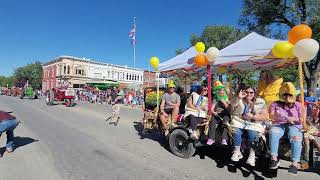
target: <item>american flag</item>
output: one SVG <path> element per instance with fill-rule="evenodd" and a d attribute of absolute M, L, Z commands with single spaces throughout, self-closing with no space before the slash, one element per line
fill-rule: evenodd
<path fill-rule="evenodd" d="M 131 36 L 131 44 L 134 45 L 135 45 L 136 41 L 136 27 L 135 23 L 132 29 L 131 29 L 128 35 L 129 35 L 130 38 Z"/>

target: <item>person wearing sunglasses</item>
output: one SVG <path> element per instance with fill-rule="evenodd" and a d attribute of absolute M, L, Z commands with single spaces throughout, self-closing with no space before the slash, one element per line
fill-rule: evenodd
<path fill-rule="evenodd" d="M 173 81 L 170 81 L 168 85 L 168 89 L 166 93 L 163 94 L 162 99 L 160 106 L 160 120 L 162 123 L 165 129 L 165 134 L 167 135 L 169 132 L 169 127 L 167 123 L 167 120 L 170 114 L 171 114 L 171 122 L 174 123 L 176 122 L 177 117 L 179 113 L 179 109 L 181 101 L 180 97 L 175 91 L 175 83 L 174 85 Z"/>
<path fill-rule="evenodd" d="M 296 90 L 294 85 L 290 82 L 286 82 L 281 85 L 280 91 L 280 101 L 277 101 L 271 104 L 269 111 L 270 117 L 273 121 L 273 125 L 269 131 L 269 143 L 271 154 L 271 161 L 269 167 L 271 169 L 277 169 L 279 165 L 278 154 L 279 142 L 280 138 L 284 135 L 286 130 L 291 144 L 292 158 L 292 163 L 289 169 L 289 173 L 296 175 L 299 167 L 300 158 L 302 149 L 302 145 L 303 135 L 301 131 L 303 127 L 302 123 L 303 119 L 302 107 L 301 103 L 296 101 Z"/>
<path fill-rule="evenodd" d="M 242 141 L 242 134 L 247 132 L 248 138 L 248 145 L 250 149 L 250 153 L 246 163 L 251 166 L 255 166 L 255 151 L 258 147 L 260 134 L 265 132 L 265 128 L 262 124 L 262 122 L 268 119 L 268 113 L 265 101 L 260 98 L 256 98 L 255 88 L 248 86 L 242 88 L 238 94 L 238 96 L 233 99 L 230 104 L 231 108 L 231 120 L 230 125 L 233 129 L 232 136 L 233 134 L 233 140 L 234 150 L 233 154 L 231 158 L 232 161 L 237 162 L 244 157 L 243 156 L 240 150 L 241 145 Z"/>
<path fill-rule="evenodd" d="M 208 89 L 206 86 L 202 85 L 197 91 L 198 92 L 193 92 L 188 99 L 185 108 L 185 112 L 184 117 L 190 121 L 190 130 L 191 136 L 190 134 L 191 139 L 197 140 L 199 138 L 195 130 L 197 129 L 197 124 L 202 122 L 207 116 L 208 101 L 207 97 Z"/>

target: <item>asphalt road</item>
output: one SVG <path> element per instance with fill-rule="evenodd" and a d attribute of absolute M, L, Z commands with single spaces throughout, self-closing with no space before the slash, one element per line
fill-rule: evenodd
<path fill-rule="evenodd" d="M 200 149 L 196 155 L 189 159 L 182 159 L 175 156 L 167 150 L 164 139 L 160 138 L 155 134 L 148 135 L 142 139 L 141 134 L 142 126 L 138 123 L 142 118 L 142 110 L 130 108 L 122 108 L 120 121 L 118 126 L 110 125 L 105 121 L 110 114 L 111 108 L 104 105 L 96 105 L 84 103 L 79 103 L 76 107 L 67 108 L 62 105 L 46 106 L 44 100 L 30 100 L 4 96 L 0 96 L 0 110 L 12 111 L 16 117 L 24 122 L 17 127 L 15 134 L 16 150 L 10 154 L 4 153 L 0 165 L 0 180 L 19 180 L 23 179 L 38 180 L 57 180 L 61 179 L 72 180 L 82 180 L 145 179 L 159 180 L 166 179 L 188 179 L 192 180 L 201 179 L 266 179 L 271 176 L 261 168 L 252 169 L 246 166 L 235 166 L 223 162 L 229 158 L 230 153 L 227 149 L 215 148 Z M 290 175 L 287 171 L 288 163 L 283 161 L 276 179 L 320 179 L 319 174 L 308 172 L 299 172 L 297 177 Z M 0 141 L 4 147 L 6 138 L 3 134 Z"/>

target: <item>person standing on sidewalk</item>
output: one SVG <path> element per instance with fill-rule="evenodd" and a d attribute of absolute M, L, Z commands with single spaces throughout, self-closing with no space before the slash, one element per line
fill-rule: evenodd
<path fill-rule="evenodd" d="M 112 113 L 111 117 L 108 118 L 107 121 L 110 119 L 111 119 L 109 123 L 110 124 L 114 123 L 114 124 L 116 127 L 118 123 L 120 118 L 119 116 L 120 110 L 121 97 L 119 95 L 118 97 L 118 92 L 119 92 L 117 88 L 118 87 L 114 87 L 110 94 L 111 98 L 112 108 Z"/>
<path fill-rule="evenodd" d="M 2 134 L 2 133 L 6 132 L 7 136 L 6 150 L 9 154 L 10 153 L 14 151 L 14 129 L 16 128 L 19 123 L 19 122 L 16 118 L 16 117 L 11 115 L 10 113 L 3 111 L 0 110 L 0 138 Z"/>

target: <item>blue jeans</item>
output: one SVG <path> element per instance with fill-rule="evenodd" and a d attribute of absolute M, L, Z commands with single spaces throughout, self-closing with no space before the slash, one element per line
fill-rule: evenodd
<path fill-rule="evenodd" d="M 249 146 L 251 148 L 256 148 L 258 146 L 259 140 L 259 133 L 256 131 L 242 129 L 236 128 L 234 130 L 233 137 L 234 135 L 234 140 L 233 142 L 235 147 L 240 147 L 242 142 L 242 135 L 244 131 L 247 131 L 248 136 Z"/>
<path fill-rule="evenodd" d="M 296 162 L 300 162 L 300 158 L 302 149 L 302 143 L 303 135 L 301 131 L 300 133 L 300 129 L 294 126 L 287 126 L 288 128 L 288 137 L 290 141 L 291 145 L 292 156 L 292 160 Z M 286 130 L 286 125 L 275 125 L 277 126 L 273 126 L 269 131 L 269 144 L 271 152 L 271 155 L 276 156 L 278 156 L 279 141 L 280 139 L 284 134 Z"/>
<path fill-rule="evenodd" d="M 7 141 L 6 148 L 14 149 L 13 148 L 14 132 L 14 130 L 17 126 L 18 125 L 18 121 L 15 119 L 11 120 L 8 120 L 0 121 L 0 137 L 2 133 L 6 132 L 7 136 Z"/>

